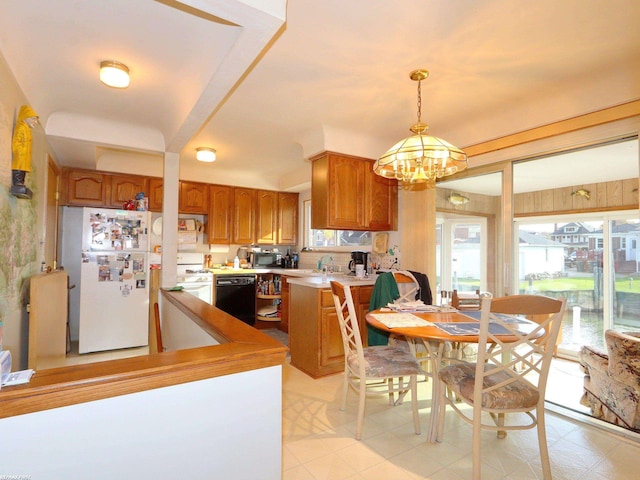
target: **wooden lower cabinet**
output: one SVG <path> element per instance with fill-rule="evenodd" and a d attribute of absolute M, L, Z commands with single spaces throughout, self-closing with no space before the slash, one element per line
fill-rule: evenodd
<path fill-rule="evenodd" d="M 290 302 L 290 289 L 288 281 L 288 277 L 283 275 L 281 278 L 281 313 L 280 324 L 278 327 L 282 332 L 289 333 L 289 320 L 290 314 L 289 315 Z"/>
<path fill-rule="evenodd" d="M 289 345 L 292 365 L 302 371 L 315 378 L 344 371 L 344 352 L 340 329 L 332 295 L 330 290 L 303 286 L 289 283 Z M 373 287 L 355 287 L 353 292 L 359 315 L 359 323 L 364 346 L 366 343 L 367 333 L 365 315 L 368 310 L 368 300 Z M 360 299 L 360 292 L 362 288 L 369 290 L 363 292 L 363 299 L 367 297 L 366 308 Z"/>

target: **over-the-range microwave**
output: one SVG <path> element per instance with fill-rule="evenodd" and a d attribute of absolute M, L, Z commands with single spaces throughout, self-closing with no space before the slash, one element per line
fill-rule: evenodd
<path fill-rule="evenodd" d="M 254 268 L 280 267 L 282 257 L 281 253 L 275 252 L 266 253 L 264 252 L 252 252 L 251 262 Z"/>

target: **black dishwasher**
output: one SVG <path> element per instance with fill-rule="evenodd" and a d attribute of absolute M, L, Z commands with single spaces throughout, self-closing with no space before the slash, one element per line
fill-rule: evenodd
<path fill-rule="evenodd" d="M 246 323 L 251 325 L 255 325 L 255 312 L 256 304 L 255 297 L 256 293 L 255 288 L 255 275 L 243 274 L 238 275 L 215 275 L 215 306 L 220 309 Z"/>

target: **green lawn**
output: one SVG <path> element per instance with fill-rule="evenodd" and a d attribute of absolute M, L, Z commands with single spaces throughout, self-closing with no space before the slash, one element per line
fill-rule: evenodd
<path fill-rule="evenodd" d="M 594 279 L 591 277 L 565 277 L 561 278 L 538 280 L 534 280 L 532 283 L 535 290 L 548 291 L 594 290 Z M 619 292 L 623 292 L 640 293 L 640 280 L 631 280 L 631 282 L 628 277 L 616 279 L 615 284 L 615 290 Z M 527 280 L 520 282 L 520 288 L 526 290 L 529 284 Z"/>
<path fill-rule="evenodd" d="M 581 291 L 594 289 L 594 282 L 593 277 L 565 277 L 561 278 L 552 278 L 541 280 L 532 280 L 533 289 L 539 291 Z M 615 281 L 615 289 L 619 292 L 623 292 L 640 293 L 640 279 L 631 279 L 627 276 L 622 276 Z M 479 281 L 476 279 L 466 278 L 458 279 L 459 291 L 473 291 L 479 288 Z M 529 287 L 529 281 L 520 281 L 520 290 L 527 290 Z"/>

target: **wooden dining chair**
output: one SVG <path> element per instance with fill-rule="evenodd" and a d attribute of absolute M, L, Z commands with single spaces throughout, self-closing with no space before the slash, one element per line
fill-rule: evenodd
<path fill-rule="evenodd" d="M 445 413 L 448 404 L 462 418 L 473 426 L 473 480 L 481 479 L 481 429 L 487 429 L 502 432 L 509 430 L 519 430 L 537 427 L 538 440 L 544 480 L 552 479 L 546 439 L 544 412 L 544 399 L 547 379 L 553 352 L 547 345 L 553 346 L 561 326 L 567 300 L 534 295 L 516 295 L 492 299 L 490 295 L 483 294 L 481 302 L 481 315 L 477 363 L 455 363 L 442 368 L 438 376 L 446 388 L 440 388 L 441 394 L 437 433 L 437 440 L 441 442 L 444 427 Z M 539 318 L 546 315 L 546 320 L 530 323 L 528 333 L 521 333 L 518 329 L 522 322 L 516 316 L 535 315 Z M 456 397 L 472 407 L 472 414 L 466 413 L 456 402 Z M 508 425 L 504 422 L 505 414 L 509 415 L 510 421 Z M 493 422 L 487 422 L 487 413 Z M 521 363 L 525 368 L 516 368 Z"/>
<path fill-rule="evenodd" d="M 411 352 L 418 360 L 424 372 L 426 377 L 430 377 L 431 363 L 429 352 L 423 342 L 412 338 L 407 338 L 404 336 L 399 336 L 392 333 L 389 336 L 389 345 L 397 347 Z M 392 273 L 398 287 L 400 297 L 393 302 L 396 303 L 415 302 L 419 293 L 419 285 L 415 278 L 408 273 L 397 271 Z"/>
<path fill-rule="evenodd" d="M 358 393 L 358 407 L 355 438 L 360 441 L 364 419 L 366 398 L 368 394 L 388 394 L 390 406 L 401 404 L 403 394 L 410 389 L 415 434 L 421 434 L 419 418 L 417 394 L 417 375 L 422 373 L 418 361 L 411 353 L 398 348 L 386 345 L 363 347 L 359 326 L 350 286 L 331 280 L 331 288 L 343 342 L 345 366 L 341 410 L 345 410 L 349 388 Z M 394 400 L 397 392 L 399 401 Z M 403 380 L 408 377 L 408 384 Z M 380 386 L 384 385 L 383 391 Z"/>
<path fill-rule="evenodd" d="M 460 293 L 454 288 L 451 298 L 451 306 L 456 309 L 461 311 L 468 310 L 480 310 L 480 291 L 475 289 L 475 292 L 468 292 Z"/>
<path fill-rule="evenodd" d="M 411 302 L 415 301 L 419 291 L 419 286 L 415 278 L 411 277 L 407 273 L 403 273 L 398 271 L 399 272 L 392 272 L 397 285 L 400 296 L 394 303 Z"/>

